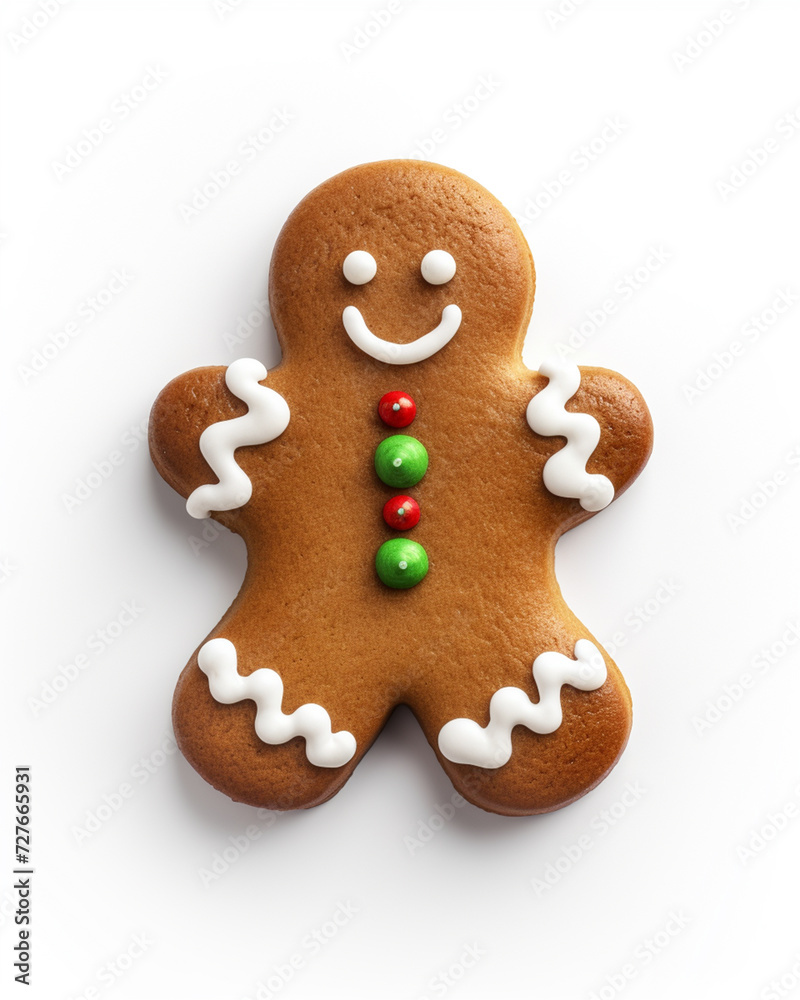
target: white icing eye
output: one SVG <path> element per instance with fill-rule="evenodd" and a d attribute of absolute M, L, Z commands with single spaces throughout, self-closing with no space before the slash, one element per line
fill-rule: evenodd
<path fill-rule="evenodd" d="M 377 267 L 375 259 L 368 251 L 357 250 L 348 254 L 343 263 L 343 274 L 347 281 L 355 285 L 361 285 L 369 282 L 376 275 Z"/>
<path fill-rule="evenodd" d="M 429 252 L 425 255 L 421 263 L 421 272 L 424 280 L 433 285 L 441 285 L 452 279 L 456 271 L 456 263 L 452 255 L 446 251 L 437 249 Z"/>

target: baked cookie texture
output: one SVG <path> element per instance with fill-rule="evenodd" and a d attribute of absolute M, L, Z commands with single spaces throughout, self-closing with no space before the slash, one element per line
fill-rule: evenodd
<path fill-rule="evenodd" d="M 525 239 L 511 214 L 482 186 L 452 169 L 420 161 L 393 160 L 356 166 L 319 185 L 293 210 L 277 239 L 270 268 L 269 304 L 284 357 L 264 378 L 251 361 L 249 403 L 225 383 L 235 366 L 200 368 L 175 378 L 158 396 L 150 420 L 151 456 L 160 475 L 203 516 L 202 488 L 232 475 L 243 491 L 210 516 L 245 539 L 249 565 L 239 595 L 187 663 L 174 693 L 173 722 L 180 751 L 205 779 L 234 800 L 279 810 L 317 806 L 341 789 L 398 704 L 409 705 L 456 790 L 478 807 L 508 816 L 541 813 L 566 805 L 592 789 L 610 772 L 625 746 L 631 725 L 631 696 L 616 665 L 564 602 L 553 569 L 557 538 L 626 490 L 643 469 L 652 448 L 652 421 L 638 389 L 614 371 L 552 363 L 547 375 L 526 369 L 520 357 L 534 299 L 535 268 Z M 378 413 L 378 401 L 396 389 L 414 398 L 414 422 L 398 431 L 422 443 L 430 461 L 424 477 L 409 489 L 386 486 L 374 469 L 375 448 L 393 432 Z M 426 552 L 430 568 L 422 581 L 403 590 L 384 584 L 376 573 L 375 555 L 385 541 L 396 537 L 414 539 Z M 258 384 L 278 395 L 261 400 L 272 422 L 255 445 L 224 441 L 216 472 L 200 448 L 203 431 L 236 438 L 234 418 L 256 419 Z M 381 515 L 387 500 L 408 493 L 420 504 L 420 522 L 407 532 L 391 529 Z M 408 362 L 393 344 L 430 356 Z M 529 413 L 529 403 L 544 391 L 542 413 Z M 427 281 L 421 263 L 434 249 L 446 252 L 429 259 Z M 436 339 L 419 344 L 442 323 Z"/>

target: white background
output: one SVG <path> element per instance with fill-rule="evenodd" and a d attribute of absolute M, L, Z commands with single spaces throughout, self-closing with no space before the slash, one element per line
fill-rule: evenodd
<path fill-rule="evenodd" d="M 799 148 L 797 49 L 800 13 L 794 3 L 565 2 L 503 3 L 395 2 L 389 19 L 384 1 L 317 4 L 71 0 L 50 18 L 33 1 L 3 4 L 2 178 L 4 527 L 0 571 L 5 609 L 0 844 L 0 981 L 7 996 L 141 1000 L 350 997 L 724 998 L 800 996 L 796 907 L 800 829 L 798 531 L 800 412 L 797 393 Z M 161 386 L 183 370 L 251 354 L 274 366 L 279 352 L 268 319 L 242 320 L 264 299 L 271 246 L 288 212 L 312 186 L 351 164 L 427 152 L 485 184 L 522 222 L 538 268 L 538 292 L 525 357 L 531 366 L 585 323 L 574 360 L 621 370 L 643 390 L 656 422 L 653 462 L 624 499 L 559 544 L 558 574 L 570 605 L 614 652 L 634 695 L 635 719 L 630 745 L 612 776 L 580 802 L 547 817 L 511 819 L 447 805 L 453 792 L 408 711 L 398 712 L 342 793 L 320 809 L 274 817 L 226 800 L 169 749 L 171 692 L 182 665 L 234 596 L 246 565 L 242 543 L 226 533 L 196 551 L 201 525 L 157 476 L 137 435 Z M 13 764 L 30 764 L 33 776 L 33 986 L 13 984 Z M 240 172 L 189 221 L 180 208 L 233 159 Z M 248 157 L 241 146 L 279 111 L 292 120 Z M 120 464 L 78 504 L 68 498 L 115 451 Z M 68 153 L 109 119 L 99 145 Z M 91 316 L 91 299 L 107 287 L 102 311 Z"/>

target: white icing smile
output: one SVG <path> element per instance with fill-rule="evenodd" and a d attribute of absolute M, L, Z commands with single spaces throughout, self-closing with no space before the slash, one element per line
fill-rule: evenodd
<path fill-rule="evenodd" d="M 441 321 L 436 328 L 414 341 L 404 344 L 397 344 L 378 337 L 370 331 L 359 309 L 351 305 L 344 308 L 343 321 L 345 329 L 353 343 L 376 360 L 392 364 L 411 364 L 427 359 L 444 347 L 453 337 L 459 328 L 462 316 L 460 308 L 453 303 L 443 308 Z"/>
<path fill-rule="evenodd" d="M 440 350 L 453 338 L 461 323 L 462 312 L 456 304 L 448 304 L 442 311 L 441 321 L 433 330 L 414 341 L 404 344 L 397 344 L 378 337 L 369 329 L 359 309 L 351 305 L 346 306 L 343 312 L 343 323 L 348 336 L 357 347 L 376 360 L 391 364 L 413 364 L 427 359 Z M 452 255 L 443 250 L 432 250 L 422 259 L 421 272 L 425 281 L 434 285 L 445 284 L 455 275 L 456 263 Z M 359 250 L 349 253 L 343 264 L 344 277 L 352 284 L 361 285 L 370 282 L 377 272 L 377 263 L 367 251 Z"/>

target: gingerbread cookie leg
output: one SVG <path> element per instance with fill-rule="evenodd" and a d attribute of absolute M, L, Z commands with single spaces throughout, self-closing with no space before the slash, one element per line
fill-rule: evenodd
<path fill-rule="evenodd" d="M 575 640 L 564 631 L 551 647 L 540 651 L 525 668 L 519 663 L 530 655 L 528 650 L 513 662 L 486 661 L 474 665 L 458 690 L 445 681 L 442 691 L 431 692 L 429 687 L 413 706 L 428 739 L 456 789 L 469 801 L 489 811 L 509 815 L 526 815 L 549 811 L 570 803 L 592 789 L 609 773 L 625 747 L 632 722 L 629 692 L 615 664 L 575 620 Z"/>
<path fill-rule="evenodd" d="M 320 703 L 307 700 L 306 685 L 298 680 L 297 663 L 293 669 L 282 669 L 265 639 L 257 653 L 252 637 L 242 631 L 242 624 L 251 620 L 251 610 L 245 607 L 217 631 L 222 633 L 204 643 L 184 670 L 176 690 L 173 705 L 173 722 L 178 744 L 185 757 L 207 781 L 236 801 L 277 810 L 304 808 L 324 802 L 342 787 L 384 723 L 386 717 L 352 721 L 340 693 L 333 708 L 322 693 Z M 302 663 L 299 671 L 305 678 L 315 673 Z M 223 634 L 239 636 L 238 645 Z"/>

